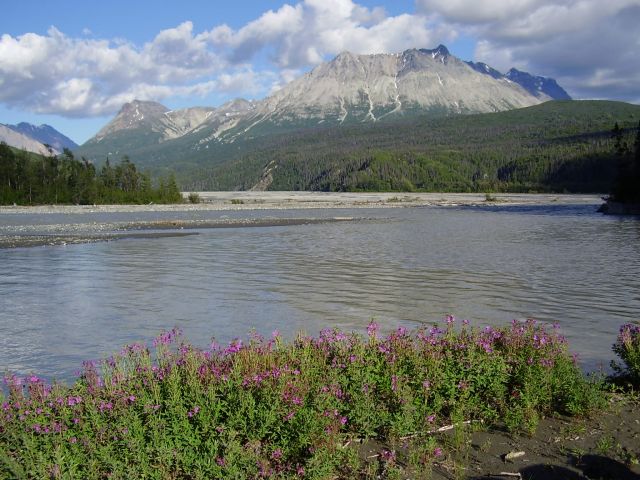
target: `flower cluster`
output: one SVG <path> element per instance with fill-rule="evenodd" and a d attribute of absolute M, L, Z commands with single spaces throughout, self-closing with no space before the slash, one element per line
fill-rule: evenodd
<path fill-rule="evenodd" d="M 619 332 L 617 339 L 613 347 L 613 351 L 620 357 L 624 364 L 624 366 L 614 362 L 612 364 L 613 368 L 620 374 L 625 374 L 635 383 L 640 384 L 640 324 L 636 323 L 628 323 L 621 326 Z"/>

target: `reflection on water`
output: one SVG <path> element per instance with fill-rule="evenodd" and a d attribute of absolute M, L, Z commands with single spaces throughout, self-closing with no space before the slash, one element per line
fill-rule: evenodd
<path fill-rule="evenodd" d="M 149 340 L 166 327 L 181 326 L 188 340 L 205 347 L 213 336 L 224 342 L 253 330 L 267 334 L 276 329 L 289 336 L 300 330 L 312 333 L 329 326 L 362 331 L 372 317 L 388 328 L 438 322 L 447 312 L 480 324 L 503 324 L 514 318 L 535 318 L 547 322 L 559 322 L 574 350 L 580 351 L 587 367 L 611 359 L 610 347 L 620 324 L 640 317 L 640 222 L 601 216 L 591 207 L 558 207 L 550 208 L 422 208 L 369 211 L 297 212 L 299 216 L 341 215 L 378 217 L 364 222 L 275 227 L 201 230 L 199 235 L 179 238 L 135 239 L 106 243 L 0 251 L 3 274 L 0 278 L 0 368 L 23 374 L 31 372 L 69 380 L 84 359 L 104 357 L 133 341 Z M 260 215 L 284 215 L 280 211 Z"/>

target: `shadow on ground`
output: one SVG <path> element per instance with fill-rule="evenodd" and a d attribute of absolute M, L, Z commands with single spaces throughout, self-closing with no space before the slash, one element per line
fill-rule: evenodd
<path fill-rule="evenodd" d="M 603 456 L 595 455 L 586 455 L 580 458 L 572 458 L 571 463 L 573 464 L 572 468 L 563 467 L 555 465 L 534 465 L 520 470 L 521 480 L 640 480 L 640 475 L 634 473 L 622 463 Z M 513 473 L 509 475 L 497 475 L 474 477 L 473 480 L 503 480 L 517 478 Z"/>

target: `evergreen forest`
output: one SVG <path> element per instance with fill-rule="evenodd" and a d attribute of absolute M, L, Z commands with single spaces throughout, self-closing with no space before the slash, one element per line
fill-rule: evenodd
<path fill-rule="evenodd" d="M 639 120 L 635 136 L 632 145 L 618 123 L 616 123 L 612 132 L 612 136 L 614 141 L 614 148 L 617 164 L 617 175 L 612 192 L 611 199 L 614 201 L 627 204 L 640 204 L 640 122 Z"/>
<path fill-rule="evenodd" d="M 117 164 L 112 166 L 108 159 L 98 172 L 93 164 L 84 159 L 77 160 L 68 148 L 59 156 L 44 156 L 15 149 L 4 143 L 0 143 L 0 204 L 6 205 L 15 204 L 23 205 L 46 204 L 115 204 L 174 203 L 182 201 L 182 196 L 173 175 L 159 179 L 154 186 L 149 176 L 139 171 L 136 167 L 126 156 Z"/>

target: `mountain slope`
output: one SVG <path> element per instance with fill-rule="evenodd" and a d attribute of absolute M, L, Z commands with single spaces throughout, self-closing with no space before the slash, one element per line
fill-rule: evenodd
<path fill-rule="evenodd" d="M 532 75 L 526 72 L 523 72 L 513 68 L 504 74 L 482 62 L 464 62 L 476 71 L 498 80 L 502 79 L 510 81 L 519 85 L 523 88 L 530 94 L 542 100 L 546 100 L 550 99 L 557 100 L 571 100 L 571 98 L 565 90 L 556 83 L 555 79 Z"/>
<path fill-rule="evenodd" d="M 482 62 L 475 62 L 467 61 L 469 62 L 464 62 L 476 71 L 490 76 L 496 79 L 500 79 L 505 78 L 503 74 L 497 70 Z"/>
<path fill-rule="evenodd" d="M 400 119 L 386 124 L 354 125 L 272 136 L 258 148 L 229 163 L 212 168 L 201 168 L 184 174 L 181 179 L 186 189 L 219 190 L 251 189 L 292 190 L 493 191 L 545 191 L 608 192 L 617 174 L 618 162 L 611 133 L 614 124 L 618 122 L 625 133 L 627 143 L 632 143 L 640 115 L 640 106 L 610 101 L 557 101 L 511 111 L 434 119 L 426 116 Z"/>
<path fill-rule="evenodd" d="M 43 144 L 51 146 L 56 152 L 60 153 L 66 148 L 72 150 L 79 146 L 75 142 L 52 127 L 45 124 L 38 126 L 26 122 L 22 122 L 16 125 L 6 125 L 15 131 L 25 135 Z"/>
<path fill-rule="evenodd" d="M 12 147 L 30 152 L 36 153 L 47 156 L 58 152 L 50 152 L 45 145 L 21 133 L 16 131 L 8 126 L 0 124 L 0 142 L 3 142 Z"/>
<path fill-rule="evenodd" d="M 531 94 L 539 98 L 542 98 L 546 96 L 561 100 L 570 100 L 571 98 L 565 90 L 557 84 L 557 83 L 554 79 L 537 76 L 511 68 L 505 76 L 508 79 L 517 83 L 527 90 Z"/>

